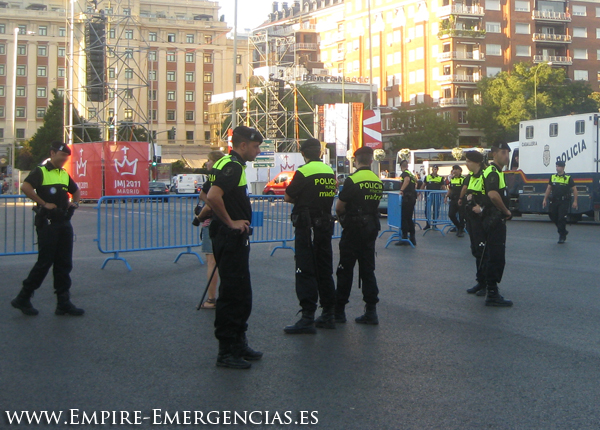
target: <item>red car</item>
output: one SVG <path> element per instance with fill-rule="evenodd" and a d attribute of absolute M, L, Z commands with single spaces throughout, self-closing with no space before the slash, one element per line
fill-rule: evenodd
<path fill-rule="evenodd" d="M 295 171 L 283 171 L 278 174 L 274 179 L 267 183 L 263 190 L 263 194 L 270 195 L 284 195 L 288 185 L 289 185 L 295 175 Z"/>

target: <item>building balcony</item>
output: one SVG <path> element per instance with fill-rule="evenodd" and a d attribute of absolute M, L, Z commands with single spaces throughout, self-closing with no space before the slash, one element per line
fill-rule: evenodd
<path fill-rule="evenodd" d="M 563 12 L 545 11 L 541 11 L 535 10 L 532 13 L 532 18 L 537 21 L 561 22 L 571 22 L 571 14 Z"/>
<path fill-rule="evenodd" d="M 294 47 L 298 52 L 298 50 L 302 50 L 317 51 L 319 45 L 316 43 L 296 43 L 295 42 Z"/>
<path fill-rule="evenodd" d="M 534 55 L 533 60 L 534 63 L 546 63 L 550 62 L 554 65 L 572 65 L 572 58 L 565 56 L 552 56 Z"/>
<path fill-rule="evenodd" d="M 453 60 L 481 61 L 485 61 L 485 54 L 481 52 L 477 51 L 472 52 L 460 51 L 451 51 L 449 52 L 445 52 L 438 54 L 437 61 L 441 62 Z"/>
<path fill-rule="evenodd" d="M 440 98 L 439 101 L 439 107 L 466 107 L 468 106 L 468 102 L 466 98 Z"/>
<path fill-rule="evenodd" d="M 536 42 L 561 43 L 571 43 L 572 39 L 570 35 L 558 34 L 533 33 L 533 41 Z"/>
<path fill-rule="evenodd" d="M 445 39 L 454 37 L 465 38 L 471 38 L 480 39 L 485 38 L 486 30 L 469 30 L 447 29 L 443 29 L 438 32 L 438 38 Z"/>
<path fill-rule="evenodd" d="M 480 77 L 475 75 L 439 75 L 436 80 L 440 83 L 452 83 L 471 84 L 475 84 L 480 81 Z"/>
<path fill-rule="evenodd" d="M 454 4 L 441 7 L 437 9 L 437 14 L 440 18 L 445 17 L 453 15 L 478 18 L 484 16 L 484 8 L 479 6 L 467 6 L 460 4 Z"/>

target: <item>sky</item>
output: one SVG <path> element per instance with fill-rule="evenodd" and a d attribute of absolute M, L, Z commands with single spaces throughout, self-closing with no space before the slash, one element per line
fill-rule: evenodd
<path fill-rule="evenodd" d="M 263 23 L 268 18 L 268 14 L 271 12 L 273 0 L 238 0 L 238 32 L 242 32 L 246 28 L 250 28 L 252 29 Z M 234 21 L 235 0 L 218 0 L 219 5 L 220 7 L 218 16 L 225 15 L 225 20 L 229 27 L 233 27 Z M 294 3 L 293 0 L 288 0 L 288 4 Z M 278 1 L 281 8 L 282 1 Z"/>

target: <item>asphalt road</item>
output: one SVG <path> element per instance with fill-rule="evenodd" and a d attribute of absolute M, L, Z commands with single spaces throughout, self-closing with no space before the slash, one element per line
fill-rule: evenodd
<path fill-rule="evenodd" d="M 290 250 L 279 250 L 270 258 L 271 243 L 253 245 L 250 259 L 255 302 L 247 333 L 252 346 L 263 351 L 265 357 L 246 372 L 214 367 L 218 346 L 213 334 L 214 311 L 195 311 L 206 279 L 206 269 L 194 256 L 184 256 L 174 265 L 178 250 L 126 254 L 134 270 L 129 273 L 122 262 L 113 261 L 100 271 L 103 258 L 93 241 L 96 233 L 94 209 L 82 208 L 74 219 L 76 235 L 72 296 L 74 303 L 86 309 L 84 318 L 56 317 L 50 276 L 32 300 L 41 314 L 28 318 L 9 306 L 36 256 L 1 257 L 0 362 L 0 428 L 69 428 L 70 409 L 79 409 L 77 421 L 81 422 L 83 411 L 101 421 L 102 411 L 123 411 L 140 414 L 141 425 L 111 425 L 114 414 L 102 425 L 85 425 L 90 428 L 185 428 L 193 425 L 151 424 L 165 419 L 165 411 L 184 422 L 187 411 L 213 412 L 210 427 L 221 428 L 229 410 L 242 414 L 257 411 L 245 425 L 240 418 L 234 428 L 293 428 L 304 419 L 305 427 L 332 429 L 594 429 L 600 426 L 597 400 L 600 396 L 600 270 L 599 259 L 600 225 L 571 225 L 567 244 L 557 245 L 555 227 L 545 220 L 513 220 L 508 225 L 507 266 L 500 292 L 515 302 L 513 309 L 486 308 L 482 299 L 464 293 L 473 284 L 474 260 L 469 254 L 468 239 L 432 232 L 418 239 L 418 248 L 384 246 L 385 239 L 378 240 L 377 275 L 380 288 L 379 326 L 360 326 L 351 320 L 364 310 L 359 290 L 355 287 L 347 311 L 350 322 L 312 336 L 285 336 L 281 328 L 297 320 L 298 306 L 294 291 L 293 258 Z M 6 411 L 62 411 L 60 425 L 10 425 Z"/>

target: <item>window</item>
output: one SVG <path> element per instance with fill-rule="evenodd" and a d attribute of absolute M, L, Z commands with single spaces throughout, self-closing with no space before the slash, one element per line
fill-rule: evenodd
<path fill-rule="evenodd" d="M 375 56 L 374 58 L 373 56 L 373 68 L 379 68 L 380 66 L 380 58 L 379 56 Z"/>
<path fill-rule="evenodd" d="M 5 64 L 0 64 L 0 76 L 1 76 L 5 75 Z"/>
<path fill-rule="evenodd" d="M 574 27 L 573 30 L 573 37 L 581 37 L 586 38 L 587 36 L 587 28 L 583 27 Z"/>
<path fill-rule="evenodd" d="M 597 52 L 597 60 L 599 60 L 600 62 L 600 49 L 598 49 Z"/>
<path fill-rule="evenodd" d="M 167 36 L 167 42 L 172 43 L 176 42 L 176 37 L 175 33 L 169 33 Z"/>
<path fill-rule="evenodd" d="M 185 81 L 188 82 L 194 82 L 194 72 L 186 72 L 185 75 Z"/>
<path fill-rule="evenodd" d="M 24 97 L 26 96 L 25 87 L 23 86 L 17 86 L 16 89 L 16 97 Z"/>
<path fill-rule="evenodd" d="M 558 123 L 551 123 L 549 126 L 549 136 L 552 137 L 556 137 L 558 134 Z"/>
<path fill-rule="evenodd" d="M 16 137 L 19 139 L 24 139 L 25 137 L 25 129 L 21 129 L 16 129 Z M 20 108 L 23 109 L 23 118 L 24 116 L 24 109 L 26 108 Z"/>
<path fill-rule="evenodd" d="M 0 97 L 5 97 L 5 88 L 2 84 L 2 86 L 0 86 Z"/>
<path fill-rule="evenodd" d="M 194 131 L 186 131 L 186 140 L 193 140 L 194 138 Z"/>
<path fill-rule="evenodd" d="M 18 65 L 17 68 L 17 76 L 26 76 L 26 66 L 24 65 Z"/>
<path fill-rule="evenodd" d="M 41 36 L 47 36 L 47 27 L 45 26 L 39 26 L 38 29 L 38 35 Z"/>
<path fill-rule="evenodd" d="M 586 16 L 586 6 L 578 5 L 573 5 L 572 8 L 572 15 L 575 16 Z"/>
<path fill-rule="evenodd" d="M 500 11 L 500 0 L 485 0 L 485 9 L 488 10 Z"/>
<path fill-rule="evenodd" d="M 415 51 L 417 60 L 425 58 L 424 57 L 424 48 L 422 47 L 417 47 Z"/>
<path fill-rule="evenodd" d="M 150 42 L 156 42 L 157 40 L 157 33 L 155 32 L 149 32 L 148 37 Z"/>
<path fill-rule="evenodd" d="M 15 116 L 18 118 L 25 118 L 25 114 L 26 112 L 25 107 L 17 107 L 15 112 Z M 18 135 L 17 137 L 19 137 Z"/>
<path fill-rule="evenodd" d="M 124 119 L 128 119 L 129 120 L 133 119 L 133 109 L 127 108 L 125 109 L 124 110 Z"/>
<path fill-rule="evenodd" d="M 176 60 L 176 53 L 173 51 L 168 51 L 167 54 L 167 61 L 170 62 L 175 62 Z"/>
<path fill-rule="evenodd" d="M 149 51 L 148 56 L 149 61 L 156 61 L 157 59 L 157 51 Z"/>
<path fill-rule="evenodd" d="M 498 22 L 486 22 L 486 32 L 489 33 L 500 33 L 501 31 L 501 24 Z"/>
<path fill-rule="evenodd" d="M 109 38 L 111 39 L 115 39 L 116 35 L 116 29 L 114 28 L 110 28 L 109 31 Z"/>
<path fill-rule="evenodd" d="M 5 107 L 2 105 L 0 105 L 0 116 L 2 119 L 5 115 Z M 3 134 L 4 129 L 0 129 L 1 133 L 2 132 L 0 137 L 4 137 L 4 132 Z"/>
<path fill-rule="evenodd" d="M 600 39 L 600 28 L 596 28 L 596 38 L 599 39 Z"/>
<path fill-rule="evenodd" d="M 6 29 L 5 24 L 0 24 L 0 34 L 5 34 Z"/>
<path fill-rule="evenodd" d="M 26 35 L 27 32 L 26 25 L 18 25 L 18 34 L 21 35 Z"/>
<path fill-rule="evenodd" d="M 411 62 L 415 61 L 415 50 L 409 50 L 409 62 Z"/>
<path fill-rule="evenodd" d="M 125 49 L 124 53 L 125 55 L 123 56 L 127 59 L 132 59 L 133 57 L 133 49 Z"/>
<path fill-rule="evenodd" d="M 600 7 L 596 7 L 596 17 L 600 17 Z"/>
<path fill-rule="evenodd" d="M 194 100 L 194 92 L 192 91 L 186 91 L 185 94 L 185 101 L 189 102 L 193 102 Z"/>
<path fill-rule="evenodd" d="M 175 121 L 175 110 L 167 110 L 167 114 L 166 117 L 167 121 Z M 171 140 L 175 138 L 173 137 L 172 137 Z M 170 131 L 171 133 L 171 130 Z"/>
<path fill-rule="evenodd" d="M 175 81 L 176 79 L 176 72 L 174 71 L 167 71 L 167 81 Z"/>
<path fill-rule="evenodd" d="M 157 99 L 157 90 L 148 90 L 148 97 L 150 101 L 156 101 Z"/>
<path fill-rule="evenodd" d="M 132 79 L 133 79 L 133 69 L 129 68 L 125 69 L 125 79 L 129 80 Z"/>
<path fill-rule="evenodd" d="M 204 75 L 204 82 L 207 83 L 212 83 L 213 79 L 212 74 L 211 72 L 205 72 Z"/>
<path fill-rule="evenodd" d="M 66 48 L 64 47 L 58 47 L 58 57 L 64 57 L 66 52 Z"/>
<path fill-rule="evenodd" d="M 501 67 L 487 67 L 487 76 L 489 77 L 493 77 L 497 75 L 502 71 Z"/>
<path fill-rule="evenodd" d="M 42 56 L 43 57 L 47 56 L 47 45 L 39 45 L 37 50 L 38 52 L 38 56 Z"/>
<path fill-rule="evenodd" d="M 157 79 L 157 71 L 155 70 L 150 70 L 148 73 L 148 79 L 151 81 L 156 81 Z"/>
<path fill-rule="evenodd" d="M 188 121 L 193 121 L 194 119 L 194 111 L 186 111 L 185 114 L 185 120 Z"/>
<path fill-rule="evenodd" d="M 204 57 L 204 62 L 205 64 L 209 64 L 213 62 L 213 55 L 210 53 L 205 53 L 203 59 Z"/>
<path fill-rule="evenodd" d="M 520 12 L 529 12 L 530 10 L 530 2 L 528 1 L 515 0 L 515 11 Z"/>
<path fill-rule="evenodd" d="M 176 99 L 176 92 L 174 91 L 167 91 L 167 101 L 175 101 Z"/>
<path fill-rule="evenodd" d="M 192 52 L 186 52 L 185 57 L 186 64 L 187 63 L 194 63 L 195 61 L 195 54 Z"/>
<path fill-rule="evenodd" d="M 97 116 L 97 112 L 95 108 L 89 108 L 88 111 L 88 118 L 95 118 Z"/>
<path fill-rule="evenodd" d="M 66 77 L 65 76 L 66 70 L 64 67 L 60 67 L 58 68 L 57 77 L 62 78 Z"/>
<path fill-rule="evenodd" d="M 500 56 L 502 55 L 501 45 L 497 44 L 486 44 L 486 53 L 487 55 Z"/>
<path fill-rule="evenodd" d="M 157 111 L 156 109 L 152 109 L 150 112 L 150 118 L 152 121 L 156 121 L 157 119 Z"/>
<path fill-rule="evenodd" d="M 44 118 L 46 112 L 46 108 L 44 107 L 37 107 L 36 110 L 36 117 L 39 118 Z"/>
<path fill-rule="evenodd" d="M 59 29 L 58 36 L 61 37 L 66 37 L 66 28 L 64 27 L 60 27 Z"/>
<path fill-rule="evenodd" d="M 0 55 L 5 55 L 6 52 L 5 48 L 5 44 L 0 44 Z"/>
<path fill-rule="evenodd" d="M 527 126 L 526 129 L 526 139 L 533 139 L 534 137 L 534 126 Z"/>
<path fill-rule="evenodd" d="M 530 34 L 530 24 L 526 23 L 516 23 L 515 26 L 515 33 L 518 34 Z"/>
<path fill-rule="evenodd" d="M 109 79 L 114 79 L 116 75 L 115 74 L 115 68 L 110 68 L 109 67 L 108 72 Z"/>
<path fill-rule="evenodd" d="M 46 87 L 38 87 L 37 90 L 37 97 L 40 98 L 46 98 L 47 96 L 47 91 Z"/>
<path fill-rule="evenodd" d="M 133 39 L 133 30 L 125 30 L 125 39 L 131 39 L 129 40 Z"/>
<path fill-rule="evenodd" d="M 576 59 L 588 59 L 587 49 L 574 49 L 573 52 L 573 58 Z"/>
<path fill-rule="evenodd" d="M 424 69 L 420 69 L 416 71 L 416 82 L 424 82 Z"/>
<path fill-rule="evenodd" d="M 128 16 L 132 15 L 131 14 L 131 10 L 128 8 L 124 8 L 123 11 L 123 15 Z"/>
<path fill-rule="evenodd" d="M 587 81 L 589 80 L 588 71 L 586 70 L 574 70 L 574 80 L 583 80 Z"/>
<path fill-rule="evenodd" d="M 242 63 L 242 55 L 239 55 L 239 53 L 236 57 L 236 64 L 241 65 Z"/>
<path fill-rule="evenodd" d="M 204 102 L 210 102 L 212 97 L 212 92 L 204 92 Z"/>
<path fill-rule="evenodd" d="M 205 44 L 212 44 L 212 36 L 208 35 L 207 34 L 204 38 L 205 40 Z"/>
<path fill-rule="evenodd" d="M 176 132 L 175 131 L 171 129 L 172 130 L 168 130 L 167 135 L 167 139 L 170 140 L 175 140 L 176 134 Z M 168 114 L 167 115 L 168 117 Z M 174 121 L 174 118 L 173 119 Z"/>
<path fill-rule="evenodd" d="M 186 43 L 192 44 L 193 42 L 194 44 L 194 34 L 187 34 L 186 37 Z"/>
<path fill-rule="evenodd" d="M 415 82 L 415 73 L 416 72 L 412 71 L 410 72 L 409 73 L 409 84 L 414 84 Z"/>
<path fill-rule="evenodd" d="M 467 117 L 467 111 L 458 110 L 458 124 L 468 124 Z"/>
<path fill-rule="evenodd" d="M 580 135 L 585 134 L 585 121 L 583 120 L 577 120 L 575 124 L 575 131 L 576 135 Z"/>
<path fill-rule="evenodd" d="M 531 56 L 531 50 L 529 45 L 517 45 L 516 48 L 516 56 Z"/>
<path fill-rule="evenodd" d="M 239 84 L 242 82 L 242 75 L 240 74 L 236 74 L 236 83 Z"/>

